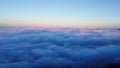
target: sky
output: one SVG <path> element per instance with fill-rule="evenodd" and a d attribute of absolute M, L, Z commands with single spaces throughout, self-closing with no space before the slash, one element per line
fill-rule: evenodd
<path fill-rule="evenodd" d="M 24 26 L 39 27 L 43 26 L 44 27 L 107 27 L 105 28 L 112 27 L 120 27 L 120 0 L 0 0 L 0 26 Z"/>

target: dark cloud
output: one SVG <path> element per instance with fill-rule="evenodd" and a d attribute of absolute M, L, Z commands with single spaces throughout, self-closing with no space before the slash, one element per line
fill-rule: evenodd
<path fill-rule="evenodd" d="M 55 29 L 25 29 L 25 28 L 21 30 L 20 28 L 14 28 L 10 29 L 9 28 L 8 32 L 11 32 L 9 31 L 14 30 L 19 32 L 5 33 L 2 31 L 0 33 L 0 68 L 111 68 L 111 67 L 115 68 L 115 66 L 119 68 L 120 67 L 119 63 L 120 65 L 120 32 L 114 29 L 75 29 L 71 28 Z M 6 30 L 8 29 L 6 28 L 4 28 Z M 4 30 L 2 29 L 0 29 L 1 30 Z"/>

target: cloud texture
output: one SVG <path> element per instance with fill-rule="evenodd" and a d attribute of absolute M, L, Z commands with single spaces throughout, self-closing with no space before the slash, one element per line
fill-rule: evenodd
<path fill-rule="evenodd" d="M 1 27 L 0 30 L 0 68 L 120 68 L 120 31 L 119 31 L 115 29 L 79 29 L 72 28 L 52 29 L 29 29 L 13 28 L 11 29 L 6 27 L 6 28 Z M 12 29 L 12 33 L 11 31 Z"/>

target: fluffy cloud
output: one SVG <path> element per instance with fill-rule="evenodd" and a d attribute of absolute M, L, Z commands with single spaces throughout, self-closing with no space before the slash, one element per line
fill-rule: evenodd
<path fill-rule="evenodd" d="M 6 30 L 0 29 L 0 68 L 119 68 L 120 66 L 120 33 L 118 30 L 114 29 L 76 29 L 72 28 L 54 29 L 25 29 L 25 28 L 21 30 L 21 28 L 11 28 L 13 29 L 7 28 L 3 28 Z M 16 32 L 10 32 L 11 30 Z M 7 29 L 7 32 L 3 32 L 6 31 Z"/>

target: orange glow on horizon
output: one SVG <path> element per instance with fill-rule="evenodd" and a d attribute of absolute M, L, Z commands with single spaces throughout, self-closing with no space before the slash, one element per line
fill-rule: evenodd
<path fill-rule="evenodd" d="M 107 25 L 98 24 L 101 22 L 85 22 L 81 23 L 81 22 L 76 23 L 75 21 L 75 23 L 71 22 L 63 22 L 65 23 L 61 22 L 35 22 L 21 21 L 17 22 L 19 21 L 1 21 L 0 24 L 2 26 L 9 26 L 18 27 L 22 27 L 35 28 L 65 28 L 69 27 L 76 28 L 111 28 L 111 26 L 109 25 L 105 26 Z M 115 27 L 113 24 L 112 27 L 114 26 L 114 27 L 119 28 L 120 25 L 116 25 L 118 26 L 115 25 Z"/>

